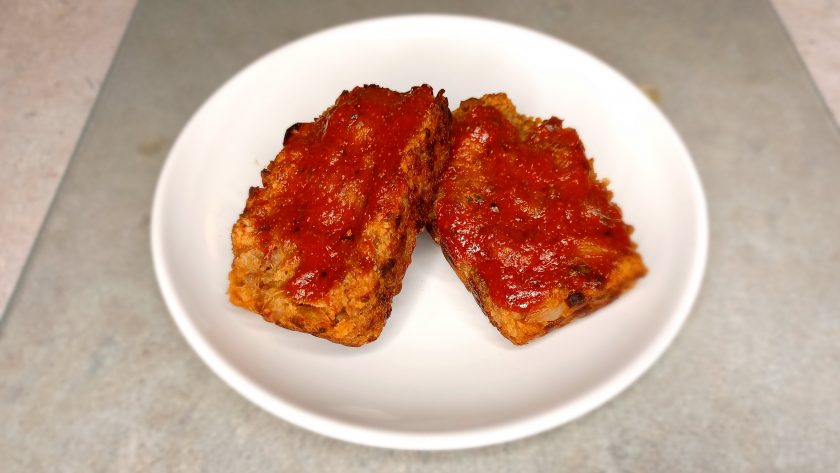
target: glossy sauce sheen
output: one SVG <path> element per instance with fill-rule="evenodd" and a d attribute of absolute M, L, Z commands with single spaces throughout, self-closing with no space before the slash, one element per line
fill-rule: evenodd
<path fill-rule="evenodd" d="M 619 258 L 634 251 L 629 235 L 633 228 L 623 223 L 620 208 L 610 201 L 611 195 L 596 178 L 575 129 L 562 127 L 562 121 L 554 117 L 543 122 L 525 136 L 496 109 L 481 104 L 467 111 L 465 115 L 453 121 L 452 159 L 441 183 L 441 196 L 436 203 L 435 210 L 441 242 L 455 263 L 467 263 L 476 267 L 477 274 L 486 282 L 491 300 L 500 307 L 522 313 L 538 310 L 555 288 L 576 291 L 598 288 L 604 284 Z"/>
<path fill-rule="evenodd" d="M 289 130 L 283 151 L 264 173 L 272 175 L 273 189 L 256 189 L 255 212 L 251 216 L 258 235 L 260 248 L 267 258 L 279 246 L 287 242 L 293 243 L 299 263 L 294 275 L 283 287 L 288 296 L 302 302 L 320 300 L 353 267 L 365 272 L 372 269 L 373 243 L 361 238 L 363 230 L 375 215 L 397 212 L 401 200 L 409 190 L 406 177 L 400 170 L 403 150 L 420 128 L 435 98 L 429 86 L 417 87 L 404 94 L 374 86 L 366 86 L 341 95 L 333 108 L 314 122 L 296 125 Z"/>

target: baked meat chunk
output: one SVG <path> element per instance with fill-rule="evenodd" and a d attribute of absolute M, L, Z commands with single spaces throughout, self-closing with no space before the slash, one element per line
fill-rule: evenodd
<path fill-rule="evenodd" d="M 515 344 L 523 344 L 607 304 L 633 285 L 647 270 L 631 239 L 632 227 L 624 222 L 605 180 L 598 180 L 576 131 L 565 127 L 559 118 L 535 119 L 518 114 L 512 102 L 502 93 L 464 101 L 453 114 L 451 158 L 442 178 L 429 228 L 450 263 L 489 319 L 505 337 Z"/>
<path fill-rule="evenodd" d="M 262 186 L 251 188 L 245 208 L 232 230 L 233 262 L 229 277 L 229 296 L 231 303 L 262 315 L 265 320 L 295 331 L 306 332 L 344 345 L 358 346 L 376 339 L 382 330 L 414 249 L 417 233 L 425 225 L 432 197 L 449 151 L 450 114 L 446 98 L 424 84 L 402 94 L 373 84 L 343 92 L 332 106 L 313 122 L 296 124 L 287 130 L 282 151 L 262 172 Z"/>

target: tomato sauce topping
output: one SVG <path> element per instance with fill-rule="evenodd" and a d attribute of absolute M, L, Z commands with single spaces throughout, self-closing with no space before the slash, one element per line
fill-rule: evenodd
<path fill-rule="evenodd" d="M 302 302 L 322 299 L 333 286 L 347 275 L 350 262 L 364 272 L 372 268 L 373 242 L 363 242 L 361 236 L 366 225 L 377 215 L 396 211 L 408 188 L 406 177 L 400 170 L 403 150 L 420 128 L 435 98 L 429 86 L 416 87 L 404 94 L 375 86 L 367 86 L 342 93 L 333 108 L 314 122 L 295 125 L 287 133 L 283 151 L 264 172 L 264 187 L 254 191 L 252 217 L 261 248 L 267 259 L 275 249 L 286 242 L 293 242 L 299 262 L 294 274 L 283 286 L 287 295 Z"/>
<path fill-rule="evenodd" d="M 455 262 L 471 264 L 486 283 L 491 300 L 500 307 L 521 313 L 537 310 L 556 288 L 576 291 L 599 288 L 605 283 L 619 258 L 633 251 L 634 246 L 629 237 L 632 228 L 623 223 L 620 208 L 611 202 L 611 193 L 597 180 L 575 129 L 562 127 L 562 121 L 554 117 L 542 122 L 533 129 L 523 133 L 494 107 L 479 104 L 453 121 L 451 162 L 442 179 L 440 197 L 435 206 L 437 224 L 442 244 Z"/>

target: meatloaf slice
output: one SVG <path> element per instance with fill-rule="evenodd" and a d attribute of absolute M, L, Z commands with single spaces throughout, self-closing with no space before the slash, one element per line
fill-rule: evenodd
<path fill-rule="evenodd" d="M 393 297 L 401 290 L 401 283 L 415 245 L 417 232 L 424 227 L 439 176 L 449 153 L 450 111 L 442 91 L 435 95 L 427 84 L 402 94 L 373 84 L 343 92 L 332 106 L 313 122 L 296 124 L 287 130 L 283 149 L 262 172 L 262 186 L 250 189 L 245 208 L 232 230 L 233 262 L 229 277 L 229 296 L 231 303 L 257 313 L 267 321 L 292 330 L 304 332 L 348 346 L 359 346 L 377 339 L 390 313 Z"/>
<path fill-rule="evenodd" d="M 489 319 L 505 337 L 515 344 L 523 344 L 607 304 L 632 286 L 647 271 L 631 237 L 632 227 L 624 222 L 605 180 L 598 180 L 577 133 L 554 117 L 544 120 L 518 115 L 512 102 L 502 93 L 464 101 L 453 114 L 451 159 L 442 177 L 429 228 L 449 262 Z"/>

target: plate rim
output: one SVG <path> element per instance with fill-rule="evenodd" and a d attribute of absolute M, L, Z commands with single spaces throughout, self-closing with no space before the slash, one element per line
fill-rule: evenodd
<path fill-rule="evenodd" d="M 691 261 L 691 272 L 676 308 L 659 333 L 631 362 L 621 368 L 617 374 L 601 382 L 593 389 L 579 398 L 525 418 L 516 418 L 506 422 L 478 428 L 440 432 L 410 432 L 366 426 L 335 419 L 296 406 L 269 392 L 236 369 L 201 335 L 191 319 L 175 288 L 168 262 L 163 256 L 165 236 L 162 232 L 162 216 L 164 212 L 164 194 L 172 177 L 174 157 L 184 145 L 186 133 L 221 92 L 245 74 L 280 51 L 319 36 L 334 34 L 341 30 L 367 27 L 384 22 L 425 22 L 450 21 L 474 23 L 526 33 L 561 44 L 586 56 L 638 90 L 634 83 L 619 71 L 593 54 L 562 39 L 532 28 L 504 21 L 477 16 L 450 14 L 405 14 L 374 17 L 341 24 L 316 31 L 276 47 L 237 71 L 204 100 L 181 129 L 160 171 L 153 197 L 150 230 L 150 246 L 156 280 L 166 306 L 181 334 L 210 370 L 236 392 L 272 415 L 305 429 L 339 440 L 374 447 L 404 450 L 454 450 L 480 447 L 508 442 L 532 436 L 560 426 L 589 413 L 618 396 L 649 370 L 673 342 L 691 313 L 704 279 L 708 256 L 709 240 L 709 222 L 707 198 L 694 159 L 676 128 L 657 106 L 650 104 L 650 109 L 670 128 L 682 152 L 680 159 L 687 158 L 692 199 L 698 228 L 696 250 Z"/>

